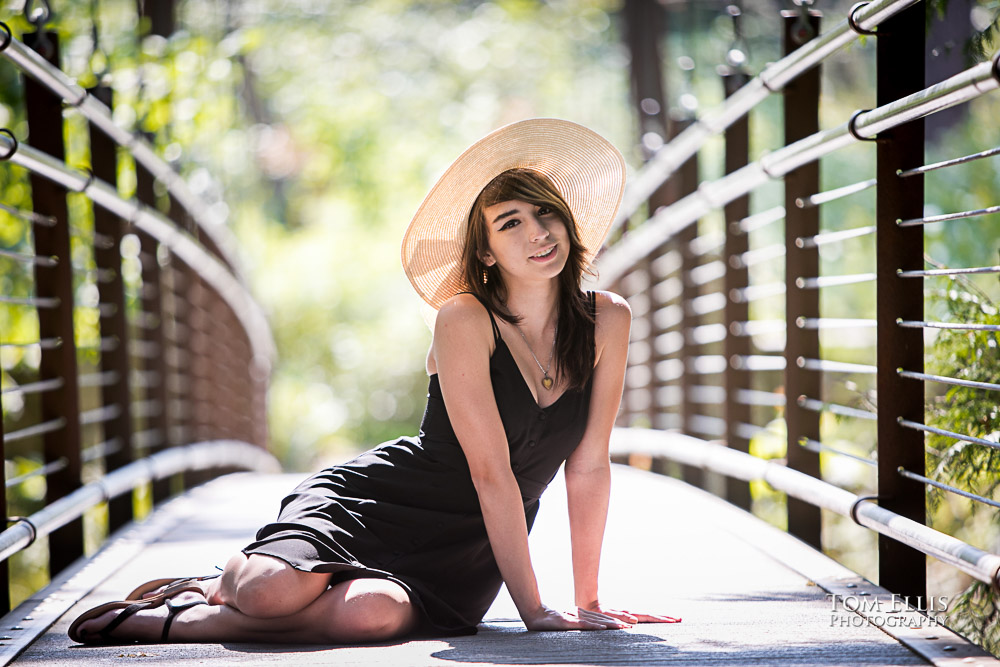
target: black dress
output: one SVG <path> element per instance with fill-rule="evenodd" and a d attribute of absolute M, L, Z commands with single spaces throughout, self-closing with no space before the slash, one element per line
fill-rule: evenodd
<path fill-rule="evenodd" d="M 404 588 L 423 616 L 423 631 L 441 634 L 472 634 L 499 592 L 502 580 L 489 543 L 482 513 L 466 460 L 448 418 L 437 375 L 429 378 L 428 398 L 419 437 L 386 442 L 347 463 L 326 469 L 308 478 L 283 500 L 277 521 L 262 527 L 244 553 L 276 556 L 302 571 L 334 573 L 330 585 L 355 578 L 376 577 L 394 581 Z M 544 408 L 538 407 L 490 312 L 496 345 L 489 364 L 492 386 L 509 445 L 511 466 L 519 486 L 529 530 L 539 507 L 539 497 L 582 438 L 587 423 L 592 379 L 583 390 L 567 391 L 556 402 Z M 593 314 L 594 295 L 588 296 Z"/>

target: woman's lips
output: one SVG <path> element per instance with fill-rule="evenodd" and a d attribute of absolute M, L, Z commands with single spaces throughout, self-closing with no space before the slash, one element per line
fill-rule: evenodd
<path fill-rule="evenodd" d="M 557 246 L 558 245 L 554 245 L 538 254 L 529 257 L 530 260 L 541 263 L 549 261 L 556 257 L 556 253 L 555 251 Z"/>

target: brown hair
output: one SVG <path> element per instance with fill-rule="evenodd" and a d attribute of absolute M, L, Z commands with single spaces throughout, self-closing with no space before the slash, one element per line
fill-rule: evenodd
<path fill-rule="evenodd" d="M 462 260 L 465 281 L 469 289 L 495 314 L 513 325 L 521 320 L 506 309 L 507 288 L 496 266 L 489 267 L 480 259 L 490 251 L 485 209 L 495 204 L 515 199 L 552 209 L 564 221 L 569 237 L 569 254 L 566 264 L 559 277 L 558 330 L 555 346 L 556 378 L 567 378 L 569 389 L 583 389 L 594 370 L 594 316 L 590 311 L 588 300 L 580 288 L 583 272 L 589 270 L 585 258 L 586 249 L 580 241 L 574 217 L 568 205 L 554 185 L 544 174 L 529 169 L 517 168 L 501 172 L 479 194 L 471 209 Z M 484 271 L 489 279 L 483 282 Z"/>

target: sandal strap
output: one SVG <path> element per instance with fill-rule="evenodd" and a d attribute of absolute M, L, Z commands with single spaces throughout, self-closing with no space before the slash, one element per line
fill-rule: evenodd
<path fill-rule="evenodd" d="M 171 598 L 165 602 L 168 609 L 168 614 L 163 627 L 160 640 L 162 644 L 169 641 L 169 630 L 175 618 L 180 612 L 195 606 L 208 604 L 207 600 L 203 599 L 197 599 L 178 604 L 173 604 Z"/>
<path fill-rule="evenodd" d="M 99 631 L 98 635 L 105 640 L 115 640 L 110 634 L 126 620 L 136 613 L 141 610 L 150 608 L 150 605 L 144 601 L 140 601 L 126 607 L 113 619 L 103 628 Z"/>

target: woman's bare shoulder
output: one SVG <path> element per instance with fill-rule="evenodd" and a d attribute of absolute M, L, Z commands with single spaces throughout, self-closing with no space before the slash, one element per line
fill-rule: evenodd
<path fill-rule="evenodd" d="M 615 337 L 623 334 L 627 336 L 629 330 L 632 317 L 630 306 L 626 300 L 618 294 L 608 291 L 595 291 L 596 313 L 596 324 L 599 335 Z"/>
<path fill-rule="evenodd" d="M 475 353 L 477 349 L 484 351 L 487 357 L 491 355 L 494 342 L 489 313 L 473 294 L 463 293 L 452 297 L 442 305 L 436 317 L 433 337 L 426 364 L 427 372 L 432 375 L 438 371 L 438 356 L 446 350 L 450 352 L 459 351 Z"/>
<path fill-rule="evenodd" d="M 442 305 L 438 312 L 435 323 L 435 336 L 442 327 L 453 327 L 467 331 L 474 331 L 483 327 L 483 325 L 490 329 L 489 315 L 486 309 L 474 294 L 467 293 L 461 293 L 450 298 Z"/>

